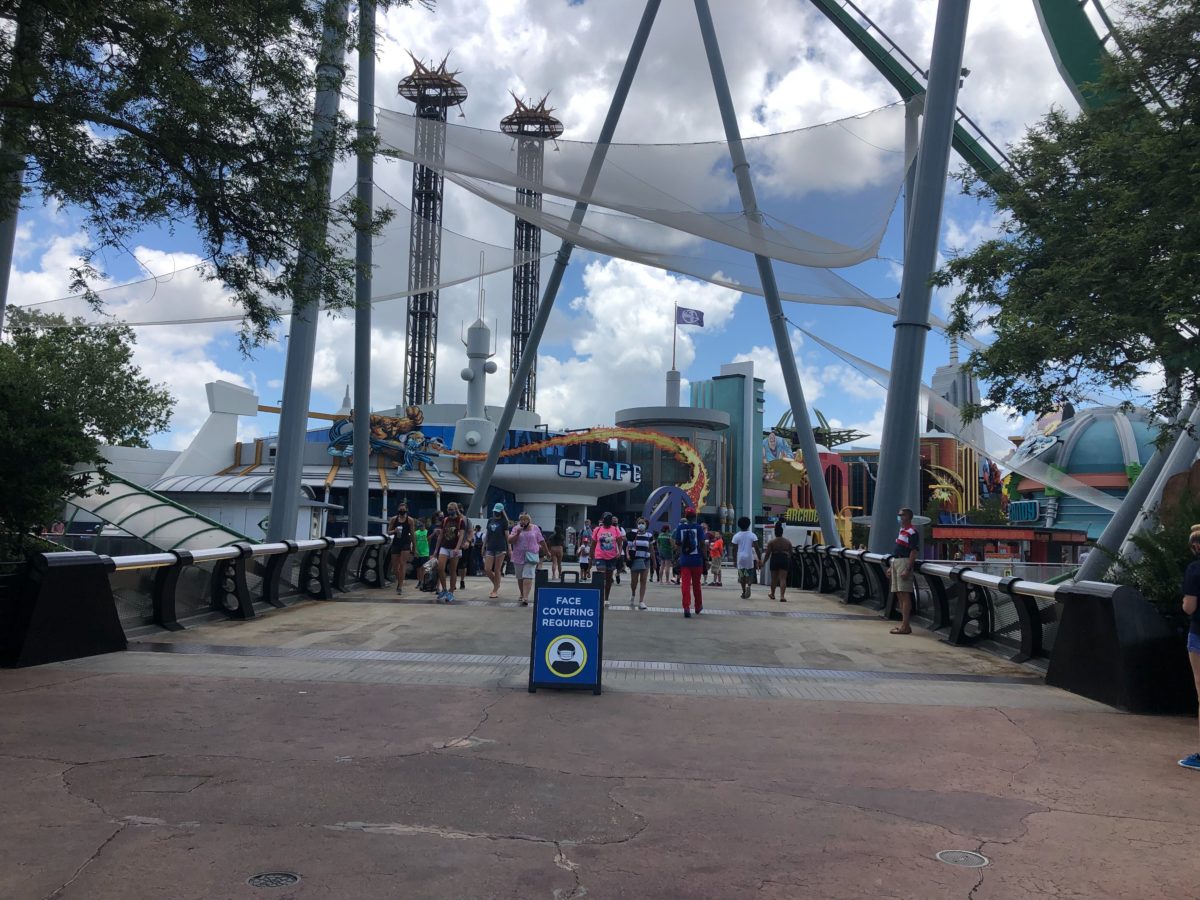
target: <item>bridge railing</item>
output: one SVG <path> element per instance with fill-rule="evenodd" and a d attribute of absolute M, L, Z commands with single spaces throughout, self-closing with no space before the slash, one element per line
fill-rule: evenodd
<path fill-rule="evenodd" d="M 1053 584 L 977 571 L 966 563 L 919 561 L 914 568 L 914 619 L 950 643 L 964 646 L 979 645 L 1004 654 L 1014 662 L 1031 663 L 1045 670 L 1047 682 L 1117 707 L 1142 712 L 1193 710 L 1196 702 L 1187 666 L 1184 635 L 1133 587 L 1090 581 Z M 837 596 L 843 602 L 871 607 L 888 619 L 899 617 L 898 597 L 890 591 L 891 556 L 859 550 L 807 546 L 795 550 L 789 583 L 799 588 Z"/>
<path fill-rule="evenodd" d="M 182 631 L 181 619 L 211 613 L 234 619 L 251 619 L 262 609 L 286 607 L 288 599 L 332 600 L 355 584 L 378 588 L 386 582 L 387 538 L 378 535 L 257 544 L 242 542 L 219 548 L 148 553 L 112 557 L 87 551 L 33 554 L 23 584 L 13 585 L 0 596 L 0 666 L 32 665 L 124 649 L 127 631 L 145 626 Z"/>

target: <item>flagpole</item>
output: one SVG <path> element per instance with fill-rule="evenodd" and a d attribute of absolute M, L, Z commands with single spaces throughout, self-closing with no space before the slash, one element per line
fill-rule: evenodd
<path fill-rule="evenodd" d="M 678 306 L 676 302 L 674 305 L 673 330 L 672 363 L 671 369 L 675 371 L 676 365 L 676 346 L 677 336 L 678 314 Z"/>

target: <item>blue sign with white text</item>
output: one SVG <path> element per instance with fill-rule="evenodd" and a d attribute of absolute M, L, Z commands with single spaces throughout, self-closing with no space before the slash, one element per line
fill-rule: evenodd
<path fill-rule="evenodd" d="M 545 571 L 538 571 L 535 586 L 531 649 L 529 691 L 533 692 L 540 687 L 567 689 L 587 689 L 600 694 L 603 645 L 603 604 L 599 578 L 591 583 L 575 581 L 550 582 Z"/>

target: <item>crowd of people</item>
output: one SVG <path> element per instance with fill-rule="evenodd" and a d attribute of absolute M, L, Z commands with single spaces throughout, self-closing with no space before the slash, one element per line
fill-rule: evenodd
<path fill-rule="evenodd" d="M 786 584 L 792 545 L 783 535 L 783 526 L 777 524 L 774 537 L 761 552 L 749 518 L 740 518 L 737 532 L 727 536 L 698 522 L 695 509 L 688 509 L 675 530 L 665 524 L 655 533 L 641 516 L 627 530 L 613 513 L 605 513 L 596 525 L 586 519 L 576 538 L 575 553 L 582 581 L 601 573 L 604 603 L 613 603 L 613 588 L 629 577 L 629 607 L 644 610 L 647 587 L 652 582 L 678 584 L 685 617 L 703 612 L 703 587 L 722 587 L 727 543 L 732 548 L 742 599 L 750 598 L 750 586 L 761 581 L 769 585 L 769 597 L 786 603 Z M 472 527 L 457 502 L 425 519 L 414 519 L 402 501 L 387 522 L 390 564 L 397 596 L 403 596 L 411 572 L 420 589 L 432 593 L 431 602 L 454 603 L 456 586 L 462 591 L 467 576 L 486 576 L 491 587 L 488 599 L 499 599 L 505 573 L 516 575 L 519 604 L 528 605 L 538 566 L 548 561 L 552 580 L 562 579 L 566 539 L 560 528 L 546 534 L 523 512 L 512 522 L 503 503 L 495 503 L 487 522 Z"/>

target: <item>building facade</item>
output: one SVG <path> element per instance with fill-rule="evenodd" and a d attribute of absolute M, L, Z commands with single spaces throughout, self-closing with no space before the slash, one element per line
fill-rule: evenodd
<path fill-rule="evenodd" d="M 723 412 L 728 418 L 729 425 L 724 434 L 725 452 L 723 462 L 724 480 L 722 494 L 718 499 L 734 509 L 735 517 L 745 515 L 755 521 L 763 515 L 763 472 L 760 462 L 764 407 L 764 380 L 754 376 L 754 363 L 747 361 L 722 365 L 719 375 L 711 379 L 692 382 L 690 386 L 690 402 L 692 407 Z"/>

